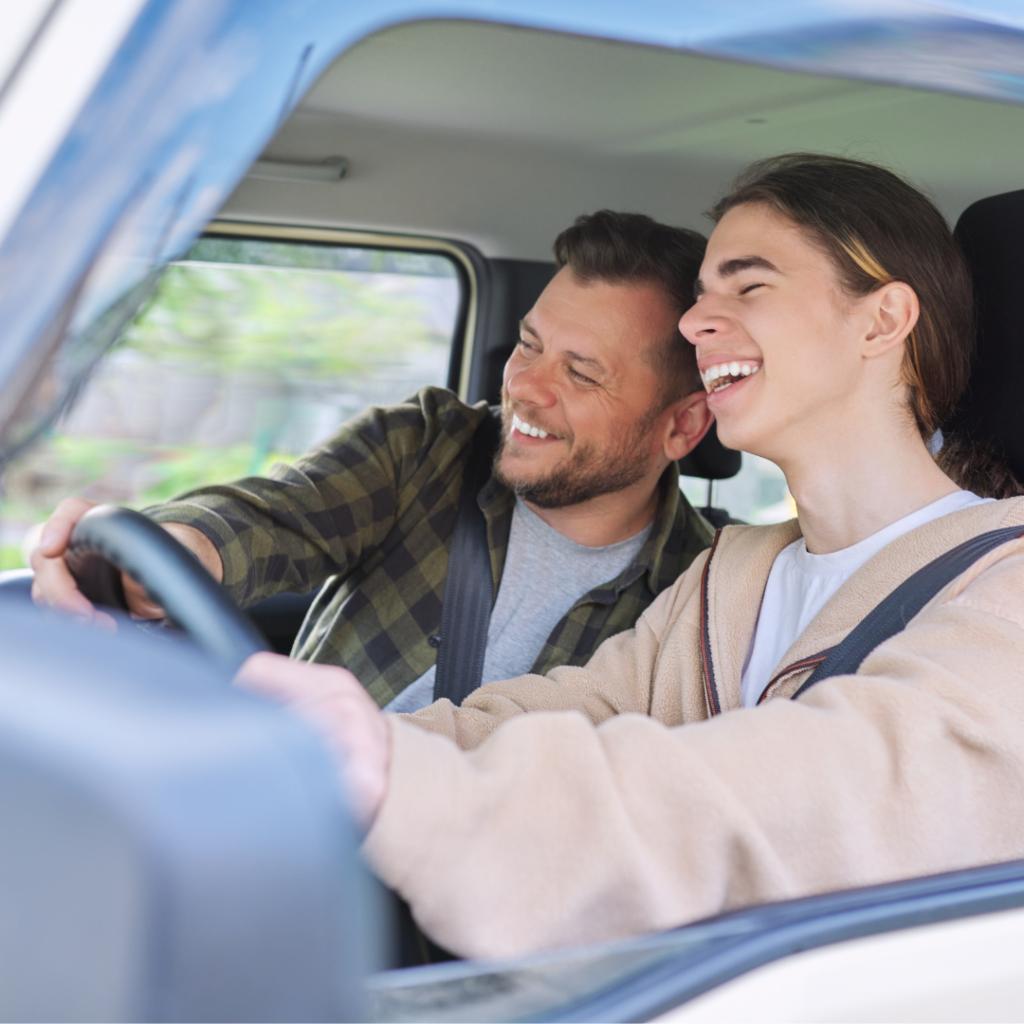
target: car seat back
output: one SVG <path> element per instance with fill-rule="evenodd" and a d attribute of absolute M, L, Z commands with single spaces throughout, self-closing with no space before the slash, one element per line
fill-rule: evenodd
<path fill-rule="evenodd" d="M 974 283 L 977 325 L 977 348 L 968 387 L 954 417 L 943 428 L 959 432 L 973 442 L 993 442 L 1018 480 L 1024 482 L 1024 404 L 1019 383 L 1024 377 L 1024 255 L 1021 245 L 1024 234 L 1024 189 L 983 199 L 969 206 L 960 217 L 954 233 L 968 263 Z"/>

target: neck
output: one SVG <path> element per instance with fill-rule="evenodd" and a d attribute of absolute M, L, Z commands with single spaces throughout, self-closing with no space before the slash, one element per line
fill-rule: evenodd
<path fill-rule="evenodd" d="M 541 508 L 529 502 L 527 506 L 548 525 L 575 543 L 590 547 L 603 547 L 620 542 L 636 535 L 654 519 L 659 501 L 659 474 L 652 480 L 645 480 L 625 490 L 600 496 L 589 501 L 562 508 Z"/>
<path fill-rule="evenodd" d="M 778 460 L 797 506 L 799 523 L 809 552 L 821 555 L 847 548 L 930 503 L 958 490 L 957 486 L 937 467 L 915 426 L 901 421 L 895 431 L 890 420 L 873 426 L 816 438 L 812 451 L 804 451 L 796 458 Z"/>

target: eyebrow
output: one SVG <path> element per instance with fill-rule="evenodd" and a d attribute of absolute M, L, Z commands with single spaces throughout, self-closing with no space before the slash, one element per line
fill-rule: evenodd
<path fill-rule="evenodd" d="M 736 258 L 722 261 L 718 266 L 717 273 L 719 277 L 728 278 L 748 269 L 759 269 L 775 273 L 782 273 L 779 269 L 767 259 L 757 256 L 747 256 L 749 257 Z M 697 298 L 704 292 L 705 287 L 702 281 L 699 277 L 694 284 L 694 294 Z"/>
<path fill-rule="evenodd" d="M 605 367 L 600 361 L 594 358 L 586 356 L 568 349 L 564 354 L 572 361 L 602 372 L 606 372 Z M 539 333 L 524 319 L 520 319 L 519 324 L 520 330 L 527 333 L 540 340 Z"/>

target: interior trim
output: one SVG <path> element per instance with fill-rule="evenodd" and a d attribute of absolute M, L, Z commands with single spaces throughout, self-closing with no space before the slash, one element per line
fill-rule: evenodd
<path fill-rule="evenodd" d="M 446 240 L 407 235 L 329 228 L 319 228 L 225 220 L 212 220 L 204 231 L 204 235 L 238 236 L 295 241 L 307 241 L 438 253 L 452 258 L 462 270 L 468 285 L 461 337 L 453 337 L 453 346 L 461 353 L 457 392 L 461 400 L 468 403 L 470 375 L 479 305 L 479 283 L 476 267 L 465 251 L 457 244 Z"/>

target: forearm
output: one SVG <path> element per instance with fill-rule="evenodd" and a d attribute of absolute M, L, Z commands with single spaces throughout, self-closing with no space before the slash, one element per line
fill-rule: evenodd
<path fill-rule="evenodd" d="M 243 606 L 280 592 L 309 592 L 331 576 L 345 576 L 379 549 L 402 516 L 421 505 L 426 492 L 437 502 L 460 478 L 464 451 L 486 408 L 469 409 L 450 393 L 427 388 L 410 401 L 388 409 L 372 409 L 343 426 L 332 438 L 290 466 L 275 466 L 266 478 L 247 478 L 226 486 L 206 487 L 146 511 L 159 522 L 178 522 L 194 527 L 210 541 L 222 562 L 223 582 L 236 602 Z"/>
<path fill-rule="evenodd" d="M 207 560 L 219 569 L 214 575 L 224 584 L 237 604 L 244 606 L 281 592 L 307 592 L 332 573 L 326 555 L 292 527 L 302 525 L 296 521 L 289 525 L 279 521 L 288 513 L 285 507 L 277 508 L 276 496 L 266 481 L 243 481 L 237 484 L 204 489 L 145 511 L 150 517 L 172 531 L 181 530 L 190 538 L 202 537 L 195 546 L 205 552 L 205 556 L 196 552 L 206 566 Z"/>
<path fill-rule="evenodd" d="M 202 535 L 221 566 L 221 580 L 241 607 L 281 592 L 307 593 L 335 574 L 344 575 L 387 534 L 399 507 L 394 467 L 385 451 L 363 460 L 358 471 L 342 472 L 332 452 L 315 453 L 290 467 L 277 466 L 267 478 L 249 478 L 230 484 L 200 489 L 146 512 L 161 524 L 179 523 Z M 373 505 L 367 494 L 390 495 Z"/>

